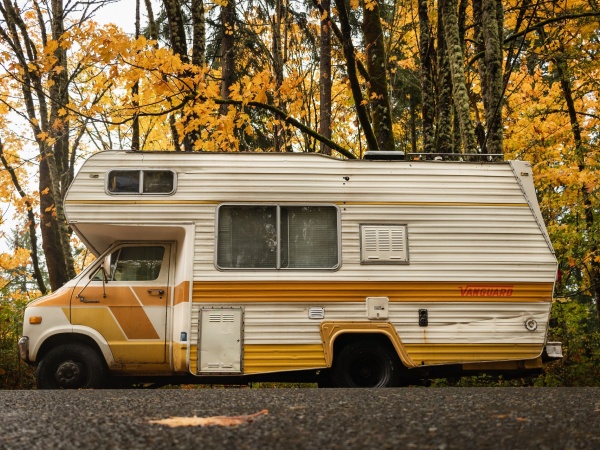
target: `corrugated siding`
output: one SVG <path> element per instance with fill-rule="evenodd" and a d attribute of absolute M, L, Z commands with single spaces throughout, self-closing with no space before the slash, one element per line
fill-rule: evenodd
<path fill-rule="evenodd" d="M 262 201 L 307 201 L 386 202 L 488 203 L 523 204 L 524 199 L 508 164 L 476 164 L 454 163 L 347 161 L 324 158 L 317 155 L 245 154 L 208 154 L 104 152 L 94 155 L 83 165 L 69 194 L 69 201 L 85 199 L 110 200 L 129 198 L 126 196 L 109 196 L 104 193 L 104 180 L 109 170 L 116 168 L 149 168 L 172 169 L 177 172 L 178 192 L 172 196 L 144 196 L 144 199 L 171 199 L 181 201 L 257 201 L 257 197 Z"/>
<path fill-rule="evenodd" d="M 540 351 L 546 334 L 549 304 L 517 303 L 395 303 L 389 305 L 390 319 L 404 344 L 538 344 Z M 321 320 L 308 319 L 308 308 L 315 303 L 295 304 L 254 303 L 250 304 L 231 304 L 244 307 L 244 345 L 298 345 L 321 344 L 320 327 Z M 366 321 L 366 308 L 364 303 L 323 303 L 325 310 L 325 320 L 346 322 L 353 321 Z M 195 303 L 192 309 L 192 333 L 190 342 L 194 344 L 198 342 L 198 314 L 201 304 Z M 418 311 L 421 307 L 429 310 L 429 327 L 418 326 Z M 537 331 L 530 332 L 525 327 L 526 319 L 535 319 L 538 324 Z"/>
<path fill-rule="evenodd" d="M 194 221 L 196 225 L 194 280 L 357 280 L 444 280 L 513 282 L 553 282 L 556 266 L 555 261 L 508 164 L 491 164 L 436 162 L 341 161 L 307 154 L 207 154 L 104 152 L 92 156 L 83 166 L 69 192 L 66 203 L 69 221 L 81 222 L 158 223 L 168 221 Z M 337 204 L 341 213 L 342 265 L 339 271 L 217 271 L 214 266 L 214 221 L 217 205 L 224 202 L 289 202 Z M 399 223 L 408 225 L 408 245 L 410 265 L 360 265 L 359 228 L 360 223 Z M 104 191 L 104 179 L 110 168 L 171 168 L 177 172 L 178 191 L 172 196 L 109 196 Z"/>
<path fill-rule="evenodd" d="M 416 364 L 434 364 L 533 358 L 541 353 L 546 333 L 549 308 L 549 303 L 420 303 L 394 303 L 389 306 L 390 318 L 408 354 Z M 254 373 L 274 371 L 324 367 L 324 356 L 320 331 L 320 320 L 308 319 L 308 309 L 313 303 L 251 303 L 230 305 L 244 307 L 244 373 Z M 325 310 L 325 320 L 342 322 L 365 321 L 366 311 L 364 303 L 321 303 Z M 191 335 L 192 355 L 190 363 L 192 372 L 196 371 L 196 344 L 198 340 L 198 318 L 200 308 L 206 304 L 194 303 L 192 309 L 192 331 Z M 429 327 L 418 327 L 418 312 L 419 308 L 428 308 Z M 537 330 L 530 332 L 525 327 L 525 321 L 530 319 L 537 320 Z"/>

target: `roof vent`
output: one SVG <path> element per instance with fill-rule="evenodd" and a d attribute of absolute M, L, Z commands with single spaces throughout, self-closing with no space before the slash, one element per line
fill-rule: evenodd
<path fill-rule="evenodd" d="M 375 151 L 367 151 L 364 155 L 364 159 L 369 160 L 405 160 L 405 153 L 402 151 L 391 151 L 377 150 Z"/>

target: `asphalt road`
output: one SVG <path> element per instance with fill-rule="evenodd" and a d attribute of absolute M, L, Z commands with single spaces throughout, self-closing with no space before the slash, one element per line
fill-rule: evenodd
<path fill-rule="evenodd" d="M 600 388 L 395 388 L 391 389 L 212 389 L 180 390 L 15 391 L 0 391 L 0 449 L 283 449 L 600 449 Z M 150 421 L 178 417 L 245 416 L 269 410 L 252 418 L 241 417 L 239 425 L 169 427 Z"/>

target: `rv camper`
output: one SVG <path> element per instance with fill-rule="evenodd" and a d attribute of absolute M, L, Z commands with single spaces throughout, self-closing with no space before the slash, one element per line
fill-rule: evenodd
<path fill-rule="evenodd" d="M 39 388 L 96 388 L 127 381 L 163 383 L 243 383 L 256 380 L 305 380 L 333 386 L 397 386 L 436 376 L 456 376 L 483 371 L 522 374 L 541 369 L 543 357 L 560 357 L 560 344 L 546 341 L 557 263 L 538 207 L 529 163 L 519 161 L 485 162 L 398 160 L 340 160 L 316 154 L 278 153 L 205 153 L 108 151 L 94 154 L 81 167 L 66 196 L 65 207 L 69 225 L 97 259 L 58 291 L 32 302 L 26 309 L 20 349 L 22 359 L 36 365 Z"/>

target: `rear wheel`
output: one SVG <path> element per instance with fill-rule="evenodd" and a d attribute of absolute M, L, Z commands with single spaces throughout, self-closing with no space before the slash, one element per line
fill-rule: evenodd
<path fill-rule="evenodd" d="M 363 340 L 349 343 L 341 349 L 334 362 L 333 369 L 333 383 L 339 387 L 392 387 L 401 385 L 402 364 L 390 345 L 379 340 Z"/>
<path fill-rule="evenodd" d="M 42 389 L 78 389 L 101 388 L 105 386 L 107 371 L 103 361 L 96 351 L 86 345 L 78 343 L 71 343 L 55 347 L 46 353 L 38 365 L 36 374 L 37 388 Z"/>

